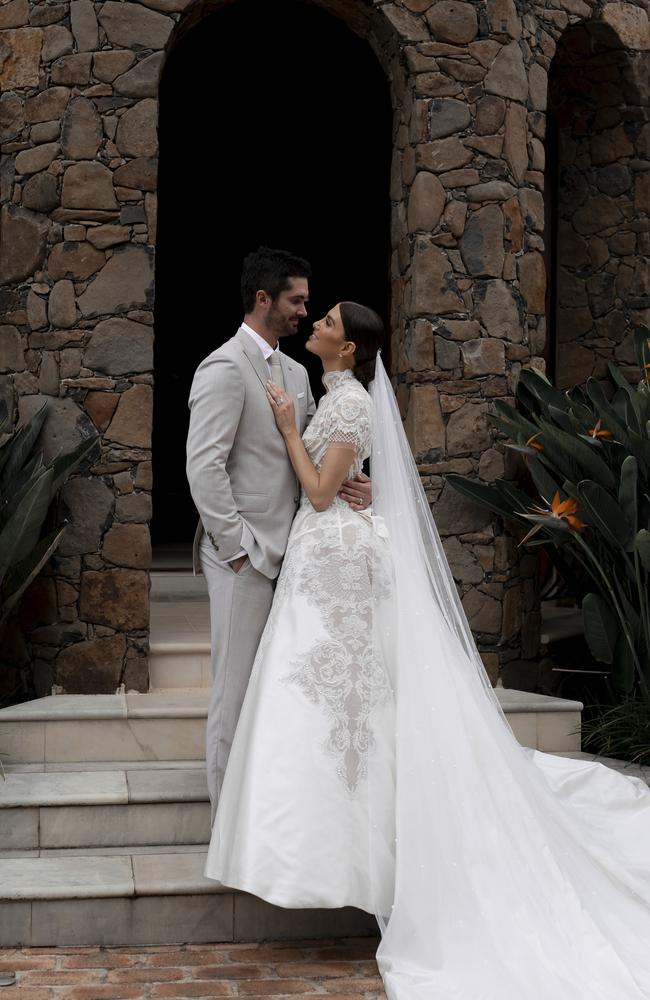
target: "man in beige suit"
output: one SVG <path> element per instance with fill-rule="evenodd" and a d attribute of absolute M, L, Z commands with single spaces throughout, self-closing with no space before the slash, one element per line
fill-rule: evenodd
<path fill-rule="evenodd" d="M 291 526 L 300 498 L 300 490 L 282 438 L 270 413 L 265 386 L 270 377 L 294 402 L 297 427 L 302 433 L 316 409 L 305 368 L 278 350 L 279 339 L 297 331 L 298 321 L 306 316 L 310 267 L 306 261 L 287 253 L 262 247 L 245 258 L 242 275 L 244 321 L 234 337 L 207 357 L 196 370 L 190 394 L 190 423 L 187 444 L 187 474 L 192 495 L 200 517 L 194 543 L 194 569 L 205 574 L 210 598 L 213 683 L 206 734 L 206 764 L 213 819 L 234 734 L 257 648 L 272 602 L 274 581 L 280 570 Z M 365 482 L 346 483 L 340 495 L 358 509 L 368 505 L 371 490 Z"/>

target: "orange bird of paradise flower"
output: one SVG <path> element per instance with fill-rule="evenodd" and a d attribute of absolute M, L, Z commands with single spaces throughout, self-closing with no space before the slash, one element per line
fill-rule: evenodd
<path fill-rule="evenodd" d="M 589 428 L 588 432 L 589 436 L 594 439 L 604 439 L 609 440 L 613 439 L 613 433 L 603 427 L 601 430 L 601 419 L 599 418 L 594 428 Z"/>
<path fill-rule="evenodd" d="M 543 451 L 543 446 L 535 440 L 541 434 L 541 430 L 527 439 L 526 445 L 536 450 Z"/>
<path fill-rule="evenodd" d="M 553 527 L 563 530 L 579 531 L 587 526 L 576 516 L 577 506 L 577 501 L 571 497 L 561 500 L 559 491 L 556 491 L 551 503 L 544 507 L 535 506 L 531 508 L 531 513 L 521 515 L 536 522 L 531 530 L 518 545 L 523 545 L 539 532 L 546 522 L 553 521 Z"/>

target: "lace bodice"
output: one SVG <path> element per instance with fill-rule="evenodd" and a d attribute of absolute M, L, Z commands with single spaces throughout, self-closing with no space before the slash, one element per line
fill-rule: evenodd
<path fill-rule="evenodd" d="M 303 441 L 313 463 L 319 469 L 329 445 L 349 445 L 355 448 L 355 457 L 349 475 L 351 479 L 361 471 L 364 460 L 370 455 L 372 430 L 372 403 L 369 395 L 350 370 L 340 372 L 331 372 L 324 374 L 322 380 L 327 392 L 321 400 L 315 415 L 303 435 Z"/>

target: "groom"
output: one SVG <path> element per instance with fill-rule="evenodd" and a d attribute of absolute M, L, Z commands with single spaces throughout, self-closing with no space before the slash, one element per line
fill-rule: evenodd
<path fill-rule="evenodd" d="M 265 387 L 269 379 L 281 386 L 294 403 L 298 431 L 303 432 L 316 409 L 305 368 L 279 351 L 280 338 L 297 332 L 299 320 L 307 316 L 309 262 L 284 251 L 261 247 L 244 260 L 241 283 L 245 319 L 234 337 L 205 358 L 195 373 L 189 399 L 190 421 L 187 443 L 187 478 L 200 518 L 194 542 L 194 570 L 205 574 L 210 600 L 213 686 L 209 705 L 206 738 L 206 760 L 208 787 L 214 816 L 232 741 L 259 641 L 268 615 L 291 524 L 300 499 L 300 488 L 287 454 L 283 439 L 271 417 Z M 369 502 L 370 488 L 363 480 L 344 484 L 341 495 L 358 509 Z"/>

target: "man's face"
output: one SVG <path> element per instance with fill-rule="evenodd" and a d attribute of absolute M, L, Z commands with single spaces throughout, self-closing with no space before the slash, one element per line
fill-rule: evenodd
<path fill-rule="evenodd" d="M 283 291 L 271 302 L 266 321 L 267 325 L 279 338 L 297 333 L 299 320 L 307 316 L 306 306 L 309 298 L 308 279 L 297 277 L 289 279 L 289 287 Z"/>

